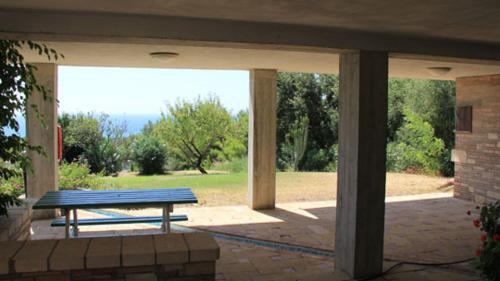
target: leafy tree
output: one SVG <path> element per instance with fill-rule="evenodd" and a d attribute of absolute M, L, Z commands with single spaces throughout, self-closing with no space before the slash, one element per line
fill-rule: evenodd
<path fill-rule="evenodd" d="M 225 140 L 222 144 L 222 148 L 221 155 L 217 158 L 228 160 L 228 161 L 235 160 L 243 158 L 247 156 L 248 148 L 248 111 L 240 111 L 236 116 L 231 118 L 231 122 L 230 127 L 226 136 Z"/>
<path fill-rule="evenodd" d="M 139 167 L 140 173 L 145 175 L 158 174 L 163 174 L 166 157 L 166 152 L 164 147 L 156 137 L 149 135 L 142 135 L 134 141 L 131 147 L 132 153 L 132 158 Z"/>
<path fill-rule="evenodd" d="M 49 61 L 58 59 L 62 55 L 45 45 L 28 41 L 0 40 L 0 180 L 0 185 L 4 185 L 3 181 L 8 182 L 13 178 L 20 178 L 23 170 L 30 168 L 30 161 L 25 152 L 28 150 L 34 150 L 43 154 L 43 149 L 39 146 L 33 146 L 29 145 L 25 138 L 22 138 L 19 133 L 19 124 L 16 118 L 16 114 L 19 113 L 26 115 L 26 110 L 29 106 L 34 112 L 43 126 L 43 117 L 39 112 L 37 106 L 29 103 L 29 97 L 34 94 L 41 94 L 44 100 L 51 100 L 51 94 L 44 86 L 38 84 L 35 76 L 36 66 L 25 62 L 20 50 L 35 51 L 40 55 L 46 57 Z M 21 202 L 17 199 L 18 193 L 17 189 L 11 192 L 3 188 L 0 192 L 0 215 L 7 215 L 7 207 L 12 204 L 17 205 Z M 14 133 L 7 133 L 8 129 Z"/>
<path fill-rule="evenodd" d="M 105 175 L 114 175 L 122 169 L 122 164 L 125 158 L 123 155 L 128 155 L 126 147 L 129 143 L 125 135 L 126 131 L 126 123 L 119 124 L 111 120 L 109 116 L 105 114 L 98 116 L 89 113 L 87 114 L 80 113 L 73 115 L 64 113 L 59 119 L 63 132 L 63 157 L 66 162 L 83 161 L 87 162 L 92 173 L 98 173 L 102 172 Z"/>
<path fill-rule="evenodd" d="M 297 73 L 279 73 L 278 78 L 278 123 L 277 140 L 278 168 L 283 169 L 296 166 L 298 170 L 325 170 L 333 159 L 331 151 L 338 140 L 338 76 Z M 308 121 L 307 130 L 308 134 L 307 143 L 303 155 L 297 165 L 293 163 L 292 153 L 290 149 L 297 137 L 296 128 L 306 117 Z"/>
<path fill-rule="evenodd" d="M 405 107 L 408 101 L 408 97 L 417 95 L 422 87 L 424 81 L 411 79 L 391 78 L 390 77 L 388 85 L 388 141 L 390 142 L 395 140 L 398 129 L 403 126 L 404 120 L 404 113 Z"/>
<path fill-rule="evenodd" d="M 444 141 L 445 149 L 440 161 L 441 173 L 447 176 L 452 176 L 454 172 L 454 165 L 451 159 L 451 151 L 454 147 L 455 141 L 454 129 L 455 123 L 455 81 L 429 80 L 431 81 L 420 81 L 420 85 L 418 91 L 407 97 L 406 105 L 409 109 L 431 125 L 434 129 L 436 137 Z"/>
<path fill-rule="evenodd" d="M 409 111 L 405 111 L 405 121 L 403 126 L 397 132 L 396 141 L 388 144 L 388 169 L 393 170 L 402 171 L 406 170 L 417 171 L 422 171 L 428 173 L 434 173 L 440 170 L 440 160 L 444 151 L 444 141 L 434 136 L 434 130 L 430 124 L 417 115 Z"/>
<path fill-rule="evenodd" d="M 188 165 L 199 170 L 203 174 L 207 174 L 206 170 L 204 166 L 212 164 L 213 159 L 210 154 L 215 150 L 220 150 L 231 127 L 231 117 L 227 110 L 221 105 L 219 99 L 213 95 L 206 99 L 199 98 L 192 102 L 186 101 L 180 101 L 173 105 L 167 105 L 167 112 L 157 125 L 157 134 L 166 141 L 169 152 L 179 159 L 183 161 Z"/>
<path fill-rule="evenodd" d="M 91 147 L 96 146 L 102 141 L 103 137 L 101 131 L 99 120 L 90 114 L 82 114 L 84 113 L 73 114 L 63 113 L 59 118 L 59 125 L 61 126 L 63 133 L 63 160 L 69 163 L 79 160 L 86 151 L 90 150 Z"/>

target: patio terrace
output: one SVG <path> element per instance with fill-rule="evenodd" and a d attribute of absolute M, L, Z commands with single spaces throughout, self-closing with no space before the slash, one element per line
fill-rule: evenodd
<path fill-rule="evenodd" d="M 188 214 L 189 222 L 176 223 L 173 231 L 182 232 L 205 230 L 213 233 L 221 248 L 221 258 L 217 262 L 217 280 L 332 280 L 335 250 L 334 240 L 335 226 L 335 201 L 316 201 L 278 204 L 276 210 L 255 211 L 246 206 L 201 207 L 194 206 L 175 209 L 175 213 Z M 466 211 L 475 207 L 473 203 L 454 198 L 449 192 L 408 196 L 388 197 L 386 201 L 386 219 L 384 248 L 385 268 L 392 266 L 398 261 L 405 261 L 421 263 L 442 263 L 470 259 L 479 243 L 479 231 L 474 228 Z M 454 265 L 437 267 L 405 264 L 396 268 L 379 280 L 479 280 L 470 263 L 466 262 Z M 157 225 L 147 224 L 133 225 L 81 226 L 80 237 L 153 234 L 159 232 Z M 50 228 L 50 220 L 33 221 L 32 230 L 32 239 L 64 238 L 64 228 Z M 160 211 L 153 209 L 142 210 L 131 210 L 81 211 L 80 217 L 93 217 L 156 214 Z M 343 280 L 343 276 L 336 276 L 337 280 Z"/>

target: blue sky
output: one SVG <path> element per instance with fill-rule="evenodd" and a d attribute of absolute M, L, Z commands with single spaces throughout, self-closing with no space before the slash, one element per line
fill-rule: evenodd
<path fill-rule="evenodd" d="M 91 112 L 113 114 L 158 114 L 165 109 L 165 102 L 173 103 L 178 99 L 194 99 L 199 96 L 206 96 L 210 93 L 215 93 L 220 99 L 223 105 L 234 113 L 248 108 L 249 96 L 249 73 L 245 71 L 205 70 L 158 69 L 140 68 L 115 68 L 93 67 L 79 67 L 59 66 L 58 78 L 59 112 Z"/>

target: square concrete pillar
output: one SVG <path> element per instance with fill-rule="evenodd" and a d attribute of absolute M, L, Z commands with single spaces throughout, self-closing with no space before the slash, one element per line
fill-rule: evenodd
<path fill-rule="evenodd" d="M 357 51 L 340 54 L 340 89 L 339 158 L 335 249 L 336 253 L 336 270 L 342 270 L 351 277 L 355 278 L 371 276 L 382 272 L 384 232 L 386 157 L 387 113 L 388 107 L 388 57 L 386 52 Z"/>
<path fill-rule="evenodd" d="M 275 207 L 276 147 L 277 111 L 277 70 L 272 70 L 257 69 L 250 72 L 250 89 L 248 157 L 248 194 L 249 206 L 253 209 L 271 209 Z"/>
<path fill-rule="evenodd" d="M 49 63 L 41 63 L 39 64 L 34 64 L 36 67 L 35 76 L 38 84 L 44 86 L 48 92 L 48 98 L 44 99 L 43 94 L 35 91 L 31 95 L 28 99 L 26 118 L 27 137 L 29 145 L 42 147 L 44 154 L 40 154 L 35 151 L 29 151 L 27 155 L 31 158 L 32 170 L 27 170 L 27 194 L 28 202 L 32 204 L 48 191 L 58 190 L 57 130 L 57 65 Z M 55 210 L 35 210 L 33 213 L 33 219 L 53 218 L 56 214 Z M 36 105 L 40 117 L 36 117 L 36 112 L 30 105 Z"/>

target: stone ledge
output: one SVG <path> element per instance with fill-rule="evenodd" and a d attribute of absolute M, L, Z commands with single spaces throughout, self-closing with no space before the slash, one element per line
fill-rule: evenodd
<path fill-rule="evenodd" d="M 215 261 L 219 258 L 220 250 L 214 238 L 207 233 L 191 233 L 181 234 L 174 233 L 170 234 L 135 236 L 87 238 L 78 238 L 59 240 L 38 240 L 22 242 L 18 241 L 0 242 L 2 253 L 0 257 L 0 279 L 5 277 L 13 279 L 34 275 L 39 277 L 41 276 L 57 274 L 76 274 L 80 276 L 104 274 L 108 275 L 112 273 L 120 275 L 148 273 L 154 271 L 157 275 L 189 277 L 200 275 L 210 276 L 215 274 Z"/>

